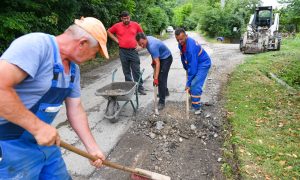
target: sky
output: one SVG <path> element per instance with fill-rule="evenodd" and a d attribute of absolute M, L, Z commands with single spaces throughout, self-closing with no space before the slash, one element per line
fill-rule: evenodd
<path fill-rule="evenodd" d="M 264 6 L 271 6 L 274 8 L 272 9 L 279 8 L 283 5 L 281 5 L 276 1 L 278 0 L 262 0 Z"/>

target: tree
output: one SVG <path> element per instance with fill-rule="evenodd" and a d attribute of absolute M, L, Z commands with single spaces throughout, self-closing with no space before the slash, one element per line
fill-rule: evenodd
<path fill-rule="evenodd" d="M 174 8 L 173 13 L 174 11 L 174 15 L 172 20 L 173 24 L 177 27 L 186 27 L 186 24 L 183 23 L 187 21 L 186 20 L 190 15 L 192 11 L 192 4 L 190 3 L 186 4 L 185 4 L 181 6 Z"/>
<path fill-rule="evenodd" d="M 173 15 L 172 7 L 176 4 L 176 0 L 121 0 L 112 2 L 111 0 L 69 0 L 65 1 L 61 0 L 2 0 L 0 3 L 0 21 L 1 25 L 0 32 L 0 54 L 4 51 L 15 38 L 30 32 L 43 32 L 56 35 L 63 32 L 69 25 L 73 23 L 75 18 L 86 17 L 91 16 L 100 19 L 107 28 L 113 24 L 120 21 L 119 14 L 125 10 L 129 11 L 133 20 L 142 24 L 146 33 L 157 34 L 169 24 L 169 20 Z M 111 41 L 109 39 L 109 46 Z"/>
<path fill-rule="evenodd" d="M 286 28 L 284 29 L 287 30 L 291 32 L 294 31 L 299 32 L 300 20 L 300 0 L 281 0 L 283 1 L 278 1 L 283 4 L 287 4 L 287 6 L 279 11 L 281 15 L 281 21 L 280 19 L 281 25 L 282 25 Z"/>

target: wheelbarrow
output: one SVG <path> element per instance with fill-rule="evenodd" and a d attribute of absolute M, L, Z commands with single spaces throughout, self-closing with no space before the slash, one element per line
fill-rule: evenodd
<path fill-rule="evenodd" d="M 139 106 L 138 93 L 138 85 L 142 77 L 142 75 L 144 71 L 144 68 L 142 71 L 139 79 L 138 82 L 129 81 L 121 82 L 114 82 L 115 74 L 118 69 L 115 69 L 112 73 L 112 83 L 109 84 L 97 90 L 96 91 L 95 95 L 97 96 L 101 96 L 108 100 L 104 116 L 105 118 L 110 120 L 111 123 L 115 123 L 118 121 L 118 117 L 122 109 L 130 102 L 131 105 L 134 111 L 134 113 L 136 113 Z M 136 104 L 134 104 L 133 99 L 132 101 L 134 94 L 135 96 Z M 126 102 L 121 105 L 121 107 L 119 101 L 121 101 Z"/>

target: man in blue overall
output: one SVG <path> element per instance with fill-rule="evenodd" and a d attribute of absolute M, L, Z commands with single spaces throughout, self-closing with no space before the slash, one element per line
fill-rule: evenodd
<path fill-rule="evenodd" d="M 61 107 L 63 102 L 65 102 L 68 120 L 89 153 L 100 158 L 90 164 L 97 167 L 101 167 L 102 161 L 105 157 L 99 148 L 89 128 L 87 117 L 80 100 L 80 74 L 78 64 L 85 62 L 90 59 L 94 58 L 97 52 L 108 58 L 108 55 L 106 46 L 107 36 L 105 28 L 100 20 L 90 17 L 75 20 L 75 24 L 71 25 L 64 33 L 55 37 L 51 35 L 42 33 L 30 33 L 14 40 L 10 46 L 3 54 L 0 58 L 0 152 L 0 179 L 63 179 L 61 180 L 71 179 L 68 173 L 59 148 L 60 138 L 56 129 L 50 125 Z"/>
<path fill-rule="evenodd" d="M 179 44 L 179 48 L 181 53 L 181 60 L 184 68 L 187 72 L 187 80 L 185 89 L 189 92 L 191 96 L 192 102 L 193 111 L 197 114 L 201 113 L 200 106 L 201 108 L 201 101 L 200 103 L 202 93 L 202 89 L 210 68 L 211 66 L 211 60 L 206 51 L 202 48 L 200 44 L 193 39 L 187 36 L 186 32 L 183 28 L 179 28 L 175 30 L 175 36 Z"/>
<path fill-rule="evenodd" d="M 154 79 L 153 84 L 154 86 L 158 86 L 159 92 L 159 97 L 158 110 L 162 110 L 165 106 L 165 97 L 168 93 L 169 94 L 167 86 L 167 83 L 168 75 L 173 59 L 170 51 L 165 44 L 156 38 L 151 36 L 145 36 L 145 34 L 141 32 L 136 35 L 136 39 L 139 45 L 143 48 L 147 48 L 152 57 L 152 65 L 154 69 L 153 77 Z"/>

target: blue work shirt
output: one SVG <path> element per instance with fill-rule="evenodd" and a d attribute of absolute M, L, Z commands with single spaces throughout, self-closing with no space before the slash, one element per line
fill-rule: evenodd
<path fill-rule="evenodd" d="M 52 45 L 48 34 L 40 33 L 30 33 L 14 40 L 10 46 L 3 54 L 0 58 L 0 61 L 4 60 L 8 62 L 17 66 L 28 74 L 28 77 L 18 84 L 14 88 L 21 100 L 27 109 L 29 109 L 50 89 L 53 77 L 54 51 L 55 50 Z M 78 98 L 81 94 L 80 89 L 80 71 L 78 66 L 76 64 L 76 72 L 75 76 L 74 87 L 68 97 L 74 98 Z M 71 74 L 67 74 L 63 72 L 61 72 L 58 77 L 58 82 L 57 87 L 65 88 L 69 87 L 69 83 L 71 78 Z M 0 125 L 8 122 L 1 117 L 0 117 Z M 62 61 L 60 56 L 58 53 L 58 63 L 62 66 Z"/>
<path fill-rule="evenodd" d="M 188 78 L 186 86 L 189 87 L 191 86 L 191 83 L 194 77 L 196 76 L 197 72 L 201 70 L 201 68 L 205 67 L 209 67 L 211 66 L 211 62 L 210 58 L 207 53 L 201 46 L 198 42 L 193 39 L 189 37 L 187 37 L 186 44 L 186 51 L 184 52 L 182 52 L 182 47 L 179 43 L 179 46 L 178 46 L 181 52 L 181 60 L 184 68 L 187 72 L 188 76 Z"/>
<path fill-rule="evenodd" d="M 147 47 L 147 51 L 148 50 L 152 57 L 152 59 L 159 58 L 160 60 L 167 59 L 171 54 L 171 52 L 164 43 L 160 40 L 156 38 L 151 36 L 147 36 L 148 43 L 146 49 Z"/>

